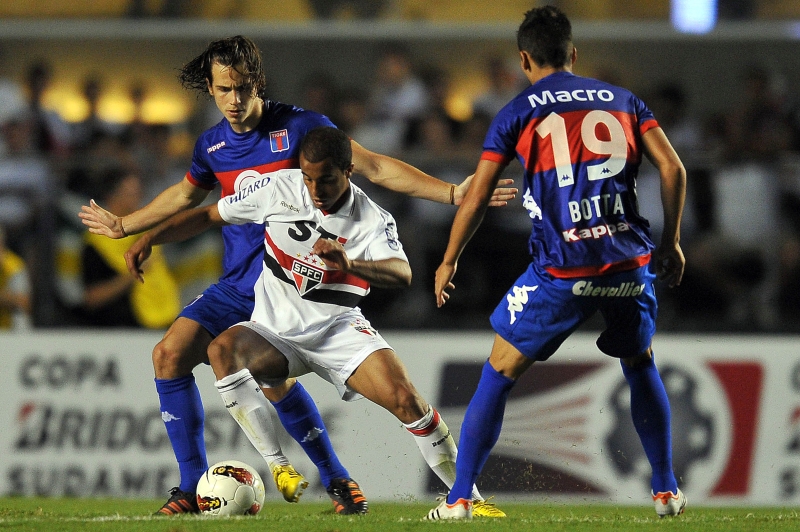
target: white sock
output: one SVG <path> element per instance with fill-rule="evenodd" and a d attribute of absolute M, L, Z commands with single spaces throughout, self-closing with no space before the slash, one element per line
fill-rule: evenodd
<path fill-rule="evenodd" d="M 281 465 L 289 465 L 288 459 L 283 453 L 278 440 L 268 401 L 248 369 L 246 368 L 236 373 L 225 377 L 214 383 L 228 411 L 232 415 L 257 451 L 265 460 L 271 470 Z"/>
<path fill-rule="evenodd" d="M 404 424 L 405 428 L 412 434 L 426 462 L 438 477 L 446 484 L 448 488 L 452 488 L 456 475 L 457 446 L 447 426 L 436 410 L 430 404 L 428 413 L 419 420 L 409 424 Z M 483 500 L 476 486 L 473 486 L 473 499 Z"/>

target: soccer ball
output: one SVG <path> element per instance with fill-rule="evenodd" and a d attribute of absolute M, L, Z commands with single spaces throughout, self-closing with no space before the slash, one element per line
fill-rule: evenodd
<path fill-rule="evenodd" d="M 263 505 L 265 497 L 265 489 L 262 479 L 256 470 L 243 462 L 232 460 L 227 460 L 212 465 L 199 480 L 196 490 L 197 503 L 202 515 L 222 516 L 253 515 L 258 513 Z"/>

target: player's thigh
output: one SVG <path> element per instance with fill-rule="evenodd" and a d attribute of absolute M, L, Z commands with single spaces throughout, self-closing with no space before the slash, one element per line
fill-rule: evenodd
<path fill-rule="evenodd" d="M 208 349 L 209 361 L 218 379 L 247 368 L 258 382 L 288 377 L 288 362 L 286 357 L 263 335 L 256 330 L 249 326 L 250 322 L 245 322 L 228 329 L 222 333 L 212 342 Z"/>
<path fill-rule="evenodd" d="M 424 415 L 427 409 L 427 404 L 415 388 L 402 361 L 392 349 L 381 349 L 370 354 L 356 369 L 347 380 L 348 387 L 375 403 L 385 408 L 405 423 L 410 423 L 419 419 Z"/>
<path fill-rule="evenodd" d="M 360 398 L 360 394 L 348 385 L 348 380 L 371 354 L 391 347 L 381 335 L 370 324 L 357 308 L 335 317 L 325 330 L 296 341 L 277 344 L 289 359 L 290 376 L 295 377 L 312 371 L 334 385 L 342 399 L 348 401 Z"/>
<path fill-rule="evenodd" d="M 636 270 L 625 272 L 608 281 L 609 286 L 621 286 L 626 288 L 617 296 L 603 300 L 600 311 L 605 321 L 606 327 L 597 340 L 598 347 L 603 353 L 623 359 L 643 355 L 648 352 L 656 329 L 657 303 L 654 286 L 655 276 L 646 265 Z"/>
<path fill-rule="evenodd" d="M 178 317 L 169 328 L 162 339 L 155 347 L 153 351 L 153 362 L 156 378 L 163 379 L 173 379 L 188 375 L 192 372 L 193 368 L 200 364 L 208 361 L 206 353 L 208 346 L 212 340 L 211 334 L 198 323 L 188 318 Z"/>
<path fill-rule="evenodd" d="M 569 335 L 573 332 L 595 312 L 596 307 L 593 301 L 575 295 L 575 280 L 554 278 L 531 264 L 528 269 L 517 279 L 495 309 L 490 318 L 491 324 L 497 334 L 520 353 L 532 360 L 544 361 L 550 357 Z"/>

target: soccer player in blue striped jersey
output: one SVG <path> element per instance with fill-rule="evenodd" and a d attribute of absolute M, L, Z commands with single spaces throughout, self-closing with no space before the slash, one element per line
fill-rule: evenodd
<path fill-rule="evenodd" d="M 238 36 L 210 42 L 206 50 L 184 66 L 179 76 L 184 87 L 212 97 L 224 119 L 200 135 L 195 146 L 191 166 L 183 180 L 165 190 L 145 207 L 122 218 L 107 211 L 93 202 L 78 214 L 91 232 L 117 238 L 150 230 L 180 211 L 198 206 L 219 183 L 222 197 L 248 193 L 267 172 L 299 167 L 298 148 L 307 131 L 332 124 L 327 116 L 268 99 L 264 93 L 266 83 L 259 49 L 250 39 Z M 254 286 L 262 270 L 264 227 L 260 224 L 231 225 L 223 228 L 224 253 L 222 278 L 185 307 L 153 351 L 155 383 L 167 432 L 179 465 L 180 482 L 158 513 L 169 515 L 198 512 L 194 496 L 196 483 L 208 466 L 203 438 L 204 412 L 192 371 L 196 365 L 208 362 L 207 349 L 212 340 L 235 323 L 250 319 L 254 303 Z M 350 477 L 334 452 L 315 403 L 299 382 L 291 380 L 285 394 L 265 388 L 264 393 L 276 408 L 280 420 L 317 466 L 326 489 L 334 479 Z M 459 204 L 470 184 L 469 178 L 457 186 L 440 181 L 396 159 L 373 153 L 352 141 L 354 170 L 390 190 L 443 203 Z M 296 472 L 282 452 L 268 416 L 263 416 L 265 442 L 258 450 L 269 465 L 278 488 L 288 502 L 297 502 L 308 482 Z M 150 251 L 150 233 L 146 233 L 125 253 L 130 272 L 143 282 L 141 266 Z M 492 204 L 501 205 L 514 196 L 516 190 L 499 188 Z M 320 434 L 315 439 L 304 438 L 309 432 Z"/>
<path fill-rule="evenodd" d="M 656 511 L 660 516 L 682 514 L 686 501 L 672 470 L 670 410 L 665 388 L 655 364 L 650 342 L 654 334 L 657 307 L 653 284 L 657 276 L 672 287 L 681 282 L 685 262 L 680 246 L 680 223 L 685 195 L 686 170 L 647 106 L 628 90 L 571 73 L 577 55 L 568 18 L 556 7 L 544 6 L 527 12 L 517 34 L 521 68 L 531 84 L 497 114 L 487 133 L 474 181 L 454 220 L 447 249 L 435 277 L 435 296 L 439 308 L 449 299 L 460 254 L 480 224 L 493 189 L 506 165 L 515 157 L 523 164 L 523 203 L 533 224 L 528 246 L 533 260 L 495 309 L 490 320 L 497 336 L 466 414 L 460 435 L 456 481 L 446 500 L 429 512 L 428 519 L 472 518 L 471 489 L 500 434 L 508 395 L 517 378 L 534 363 L 546 361 L 572 332 L 599 310 L 607 325 L 596 343 L 603 353 L 620 359 L 623 373 L 630 386 L 632 419 L 652 469 L 651 492 Z M 635 186 L 642 155 L 647 156 L 659 171 L 665 224 L 658 250 L 652 241 L 647 221 L 639 214 Z"/>

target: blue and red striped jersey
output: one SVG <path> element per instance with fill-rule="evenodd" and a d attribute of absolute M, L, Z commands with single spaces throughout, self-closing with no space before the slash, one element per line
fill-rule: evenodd
<path fill-rule="evenodd" d="M 226 118 L 200 135 L 195 145 L 191 167 L 186 178 L 197 186 L 211 190 L 219 183 L 222 198 L 235 194 L 260 179 L 263 174 L 283 169 L 299 167 L 299 146 L 307 132 L 317 127 L 333 126 L 329 119 L 321 114 L 278 102 L 265 101 L 264 113 L 258 127 L 243 134 L 235 133 Z M 222 228 L 224 246 L 223 271 L 220 281 L 245 295 L 253 297 L 255 284 L 262 270 L 264 231 L 263 224 L 228 225 Z"/>
<path fill-rule="evenodd" d="M 516 157 L 524 168 L 523 200 L 533 224 L 529 245 L 533 261 L 555 276 L 563 278 L 596 275 L 631 269 L 647 263 L 654 248 L 648 222 L 639 213 L 636 194 L 636 180 L 642 156 L 642 134 L 659 125 L 645 104 L 628 90 L 564 71 L 551 74 L 524 90 L 500 111 L 494 119 L 484 142 L 482 158 L 506 164 Z"/>

